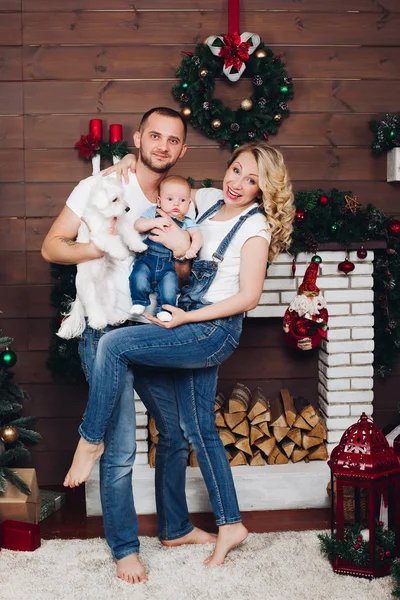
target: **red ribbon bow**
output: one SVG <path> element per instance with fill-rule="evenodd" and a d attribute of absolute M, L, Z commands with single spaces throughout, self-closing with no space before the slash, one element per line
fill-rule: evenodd
<path fill-rule="evenodd" d="M 249 42 L 242 42 L 239 34 L 236 32 L 232 34 L 223 36 L 224 45 L 219 52 L 219 56 L 224 59 L 224 65 L 226 69 L 232 66 L 239 72 L 243 62 L 247 62 L 249 58 L 249 54 L 248 51 L 251 45 Z"/>

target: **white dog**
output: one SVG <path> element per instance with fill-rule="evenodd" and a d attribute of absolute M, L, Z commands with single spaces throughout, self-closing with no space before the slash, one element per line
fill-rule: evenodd
<path fill-rule="evenodd" d="M 147 245 L 143 243 L 140 234 L 133 228 L 133 219 L 128 217 L 130 209 L 124 198 L 124 191 L 122 187 L 115 179 L 98 176 L 82 218 L 82 222 L 78 231 L 77 242 L 86 243 L 92 240 L 97 247 L 105 252 L 105 257 L 88 261 L 77 265 L 76 285 L 77 295 L 62 323 L 57 335 L 62 338 L 69 339 L 80 336 L 86 327 L 85 314 L 90 326 L 95 329 L 102 329 L 108 325 L 113 325 L 119 322 L 115 315 L 115 307 L 116 295 L 110 275 L 113 261 L 126 259 L 129 255 L 129 250 L 135 252 L 141 252 L 147 249 Z M 115 217 L 117 234 L 112 234 L 111 230 Z"/>

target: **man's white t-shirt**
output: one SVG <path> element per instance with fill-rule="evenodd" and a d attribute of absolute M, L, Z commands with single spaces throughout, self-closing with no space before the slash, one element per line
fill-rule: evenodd
<path fill-rule="evenodd" d="M 110 275 L 113 279 L 116 292 L 116 315 L 120 321 L 129 319 L 148 323 L 148 321 L 142 317 L 132 316 L 129 311 L 132 305 L 129 288 L 129 276 L 132 268 L 133 258 L 133 254 L 123 261 L 113 261 L 113 270 Z M 129 174 L 129 183 L 122 183 L 125 191 L 124 199 L 129 206 L 132 213 L 133 220 L 139 217 L 154 204 L 150 202 L 144 194 L 134 174 Z M 67 200 L 66 205 L 81 219 L 93 187 L 96 181 L 96 177 L 90 176 L 79 183 L 74 189 Z M 153 304 L 146 309 L 145 313 L 155 314 Z"/>
<path fill-rule="evenodd" d="M 234 236 L 229 245 L 224 256 L 224 260 L 219 264 L 216 276 L 204 298 L 208 302 L 214 303 L 225 299 L 239 293 L 240 252 L 243 246 L 247 240 L 253 237 L 262 237 L 270 243 L 271 239 L 270 227 L 265 216 L 260 213 L 248 218 Z M 217 250 L 220 243 L 244 213 L 227 221 L 214 221 L 212 216 L 206 219 L 200 224 L 201 232 L 203 236 L 203 245 L 198 255 L 198 259 L 211 261 L 213 253 Z M 222 190 L 211 188 L 203 188 L 196 192 L 196 203 L 199 217 L 224 196 Z M 258 204 L 254 203 L 245 212 L 249 211 Z"/>

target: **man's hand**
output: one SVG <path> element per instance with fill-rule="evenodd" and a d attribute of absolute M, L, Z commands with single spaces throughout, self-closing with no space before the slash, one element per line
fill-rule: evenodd
<path fill-rule="evenodd" d="M 170 250 L 171 250 L 175 257 L 184 257 L 191 244 L 190 236 L 187 231 L 182 230 L 165 212 L 160 209 L 158 209 L 159 214 L 170 222 L 170 226 L 164 229 L 158 227 L 152 230 L 148 235 L 151 240 L 160 243 Z"/>
<path fill-rule="evenodd" d="M 123 178 L 125 183 L 129 183 L 129 171 L 135 174 L 136 170 L 136 163 L 137 161 L 135 155 L 131 154 L 128 154 L 116 164 L 101 172 L 103 176 L 107 176 L 113 173 L 116 173 L 118 183 L 121 183 Z"/>

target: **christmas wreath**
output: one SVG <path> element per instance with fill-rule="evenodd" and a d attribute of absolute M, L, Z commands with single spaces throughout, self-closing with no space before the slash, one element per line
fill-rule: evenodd
<path fill-rule="evenodd" d="M 262 43 L 257 35 L 246 32 L 240 35 L 236 32 L 225 36 L 211 36 L 202 44 L 197 45 L 195 53 L 185 52 L 180 67 L 175 71 L 181 82 L 172 88 L 173 95 L 180 102 L 182 115 L 187 118 L 193 127 L 201 129 L 206 136 L 219 141 L 222 147 L 229 142 L 232 148 L 252 140 L 265 139 L 277 133 L 283 121 L 290 113 L 287 101 L 293 98 L 293 84 L 281 59 Z M 243 99 L 238 110 L 232 110 L 224 105 L 222 101 L 213 97 L 216 78 L 224 74 L 232 81 L 236 81 L 246 68 L 246 75 L 252 79 L 253 92 L 250 98 Z"/>

